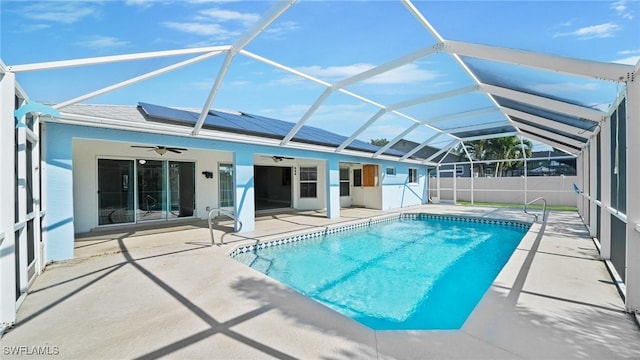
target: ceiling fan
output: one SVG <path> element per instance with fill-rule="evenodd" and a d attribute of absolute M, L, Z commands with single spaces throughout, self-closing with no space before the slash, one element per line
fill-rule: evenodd
<path fill-rule="evenodd" d="M 130 147 L 137 148 L 146 148 L 151 149 L 148 151 L 154 151 L 161 156 L 168 152 L 168 151 L 179 154 L 183 151 L 187 151 L 189 149 L 183 148 L 174 147 L 160 146 L 139 146 L 133 145 Z"/>
<path fill-rule="evenodd" d="M 271 159 L 276 163 L 280 162 L 286 159 L 291 160 L 295 159 L 291 157 L 277 156 L 272 156 Z"/>

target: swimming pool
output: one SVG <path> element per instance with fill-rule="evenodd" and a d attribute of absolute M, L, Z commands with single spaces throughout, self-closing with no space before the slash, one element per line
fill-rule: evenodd
<path fill-rule="evenodd" d="M 404 330 L 459 329 L 500 271 L 529 228 L 529 223 L 420 214 L 404 214 L 399 216 L 309 234 L 236 249 L 231 255 L 236 259 L 313 299 L 375 330 Z"/>

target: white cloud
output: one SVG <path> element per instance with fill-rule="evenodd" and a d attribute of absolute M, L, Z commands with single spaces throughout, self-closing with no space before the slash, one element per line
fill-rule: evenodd
<path fill-rule="evenodd" d="M 615 32 L 619 30 L 620 26 L 614 23 L 610 22 L 601 24 L 588 26 L 580 28 L 570 32 L 557 33 L 553 35 L 555 37 L 572 36 L 582 40 L 598 38 L 606 38 L 613 37 Z"/>
<path fill-rule="evenodd" d="M 54 2 L 40 2 L 31 4 L 25 7 L 23 13 L 26 18 L 35 20 L 56 22 L 60 23 L 69 24 L 74 23 L 88 16 L 95 16 L 99 11 L 98 4 L 90 2 L 81 1 L 69 2 L 62 2 L 56 1 Z"/>
<path fill-rule="evenodd" d="M 226 29 L 218 24 L 212 23 L 190 22 L 166 22 L 163 23 L 166 27 L 193 34 L 204 36 L 214 36 L 220 39 L 227 39 L 236 36 L 237 34 Z"/>
<path fill-rule="evenodd" d="M 212 20 L 216 21 L 225 22 L 229 21 L 238 22 L 242 24 L 247 27 L 252 25 L 260 19 L 260 15 L 253 13 L 243 13 L 235 11 L 225 10 L 215 8 L 211 9 L 201 10 L 199 13 L 203 16 Z"/>
<path fill-rule="evenodd" d="M 632 20 L 634 17 L 633 11 L 629 10 L 627 6 L 627 1 L 625 0 L 614 1 L 610 6 L 610 8 L 614 10 L 617 14 L 623 18 L 628 20 Z"/>
<path fill-rule="evenodd" d="M 622 55 L 639 54 L 640 54 L 640 49 L 637 49 L 633 50 L 623 50 L 618 52 L 618 54 Z"/>
<path fill-rule="evenodd" d="M 102 36 L 91 36 L 86 40 L 75 43 L 81 46 L 90 48 L 95 49 L 107 49 L 118 48 L 126 46 L 130 44 L 130 41 L 120 40 L 114 37 Z"/>
<path fill-rule="evenodd" d="M 273 39 L 282 38 L 286 33 L 295 31 L 300 28 L 296 22 L 292 21 L 285 21 L 285 22 L 273 24 L 264 31 L 265 36 Z"/>

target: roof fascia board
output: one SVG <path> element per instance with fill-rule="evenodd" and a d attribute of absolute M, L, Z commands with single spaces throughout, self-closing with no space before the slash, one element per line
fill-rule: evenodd
<path fill-rule="evenodd" d="M 481 83 L 480 88 L 488 93 L 524 103 L 543 108 L 567 115 L 587 119 L 593 121 L 600 122 L 606 117 L 605 113 L 598 110 L 585 107 L 564 102 L 543 97 L 497 86 Z"/>
<path fill-rule="evenodd" d="M 624 81 L 629 73 L 633 71 L 633 66 L 614 63 L 608 63 L 564 57 L 539 53 L 531 51 L 519 50 L 487 45 L 476 44 L 458 41 L 444 40 L 444 46 L 446 51 L 454 54 L 508 63 L 551 71 L 586 77 L 619 82 Z"/>
<path fill-rule="evenodd" d="M 236 54 L 245 47 L 295 3 L 295 0 L 287 2 L 278 2 L 274 3 L 269 15 L 265 16 L 259 21 L 254 26 L 248 33 L 233 44 L 227 54 L 214 83 L 197 120 L 192 131 L 193 135 L 197 135 L 202 127 L 210 109 L 225 78 L 232 61 Z"/>
<path fill-rule="evenodd" d="M 142 60 L 163 57 L 168 57 L 184 55 L 229 51 L 230 47 L 228 44 L 224 46 L 206 47 L 186 49 L 161 51 L 129 54 L 77 59 L 28 64 L 7 66 L 7 70 L 17 73 L 19 72 L 38 71 L 73 67 L 93 65 L 118 62 Z"/>
<path fill-rule="evenodd" d="M 563 132 L 578 136 L 589 137 L 593 135 L 595 130 L 586 129 L 588 130 L 579 128 L 556 121 L 528 113 L 506 107 L 502 107 L 503 112 L 508 115 L 523 119 L 524 120 L 530 121 L 543 126 L 556 129 Z M 520 124 L 517 120 L 512 118 L 511 120 Z"/>
<path fill-rule="evenodd" d="M 85 94 L 75 98 L 55 104 L 53 108 L 58 109 L 104 94 L 148 79 L 201 61 L 205 60 L 223 53 L 222 50 L 218 52 L 212 52 L 205 54 L 159 69 L 144 74 L 100 89 L 90 93 Z"/>
<path fill-rule="evenodd" d="M 137 131 L 166 135 L 170 135 L 193 138 L 190 128 L 176 125 L 154 124 L 139 122 L 134 122 L 61 112 L 61 118 L 55 118 L 43 117 L 43 120 L 54 123 L 120 130 Z M 288 146 L 281 146 L 279 140 L 251 136 L 232 134 L 225 132 L 207 129 L 203 129 L 197 137 L 198 138 L 220 141 L 227 141 L 237 143 L 269 146 L 276 148 L 282 147 L 291 149 L 315 151 L 330 154 L 335 152 L 335 148 L 318 145 L 295 142 L 291 142 Z M 372 157 L 372 153 L 350 149 L 344 151 L 341 155 L 363 158 L 363 162 Z M 421 164 L 423 161 L 411 159 L 400 160 L 400 158 L 393 156 L 383 155 L 378 159 L 399 162 Z"/>
<path fill-rule="evenodd" d="M 587 144 L 582 142 L 551 132 L 532 126 L 522 123 L 514 122 L 512 125 L 519 129 L 526 130 L 527 132 L 531 132 L 560 143 L 565 143 L 565 144 L 579 148 L 582 148 Z"/>

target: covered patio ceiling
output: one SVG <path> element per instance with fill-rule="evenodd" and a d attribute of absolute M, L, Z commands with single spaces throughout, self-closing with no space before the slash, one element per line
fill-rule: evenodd
<path fill-rule="evenodd" d="M 139 70 L 133 77 L 128 71 L 121 71 L 112 76 L 119 81 L 53 103 L 64 117 L 74 117 L 64 111 L 71 105 L 104 99 L 106 95 L 127 88 L 144 95 L 141 83 L 159 84 L 171 92 L 173 77 L 162 84 L 163 74 L 176 73 L 185 81 L 189 75 L 205 84 L 204 96 L 196 97 L 200 114 L 191 132 L 191 136 L 201 136 L 206 118 L 212 108 L 232 108 L 245 113 L 250 103 L 256 103 L 269 92 L 280 87 L 298 92 L 300 96 L 287 109 L 287 99 L 280 99 L 283 103 L 278 112 L 257 114 L 295 122 L 294 126 L 279 141 L 279 146 L 295 146 L 294 138 L 303 126 L 310 125 L 338 133 L 346 139 L 332 150 L 340 153 L 356 140 L 368 141 L 382 134 L 390 142 L 369 156 L 378 157 L 402 139 L 417 144 L 400 159 L 406 160 L 426 146 L 438 151 L 420 161 L 429 164 L 463 141 L 517 135 L 574 155 L 579 154 L 622 98 L 626 83 L 638 70 L 640 63 L 634 65 L 583 59 L 444 38 L 428 19 L 430 4 L 405 0 L 384 7 L 392 8 L 395 16 L 406 16 L 407 28 L 389 39 L 369 39 L 373 46 L 394 48 L 384 52 L 361 51 L 362 54 L 375 54 L 368 58 L 362 56 L 345 59 L 340 48 L 313 49 L 312 39 L 306 44 L 279 41 L 275 48 L 269 29 L 282 29 L 294 22 L 297 15 L 323 7 L 323 2 L 288 1 L 274 3 L 249 29 L 226 44 L 93 57 L 19 64 L 1 65 L 1 72 L 14 72 L 20 77 L 72 69 L 80 72 L 87 67 L 127 63 Z M 358 36 L 330 30 L 341 26 L 326 19 L 305 25 L 305 29 L 329 36 L 345 36 L 352 39 L 351 47 L 361 47 L 369 26 L 381 26 L 375 23 L 356 24 L 352 29 Z M 277 71 L 284 74 L 277 86 L 267 89 L 259 85 L 261 73 L 245 71 L 248 62 L 266 72 Z M 373 4 L 345 3 L 332 5 L 346 8 L 367 6 L 373 17 L 383 18 L 385 9 Z M 313 65 L 317 56 L 332 58 L 336 68 L 329 66 L 319 69 Z M 281 62 L 282 52 L 300 52 L 290 63 Z M 38 87 L 39 81 L 27 77 L 24 95 L 30 94 L 30 87 Z M 341 118 L 328 117 L 326 109 L 344 108 Z M 580 84 L 582 89 L 598 88 L 598 92 L 574 91 L 565 84 Z M 58 83 L 59 87 L 75 87 L 70 77 Z M 169 106 L 194 108 L 192 104 L 165 104 Z M 243 89 L 241 80 L 249 78 L 252 84 Z M 338 69 L 338 64 L 351 63 L 350 69 Z M 141 96 L 131 101 L 141 101 Z"/>

